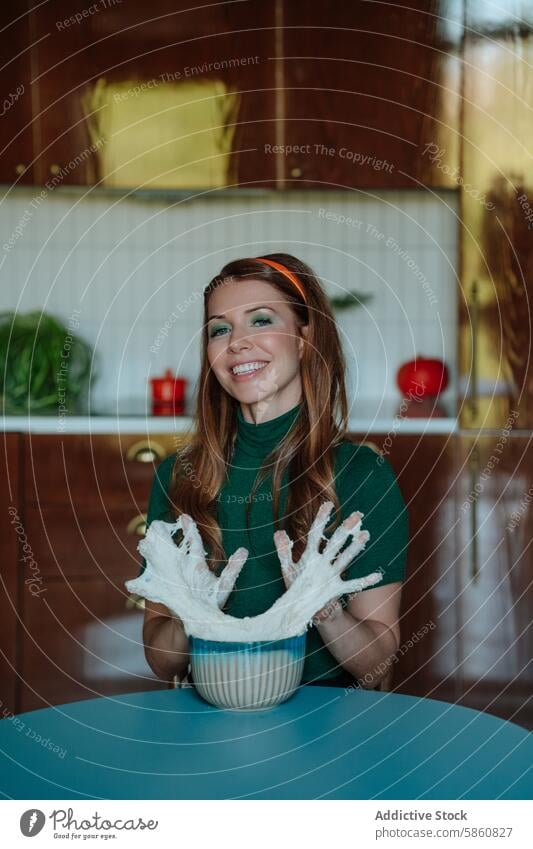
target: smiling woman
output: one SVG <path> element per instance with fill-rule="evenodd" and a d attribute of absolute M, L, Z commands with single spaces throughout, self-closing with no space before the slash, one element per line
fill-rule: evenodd
<path fill-rule="evenodd" d="M 245 419 L 256 424 L 266 418 L 271 419 L 295 405 L 301 396 L 300 361 L 309 326 L 299 324 L 293 310 L 285 298 L 268 283 L 255 279 L 246 281 L 246 302 L 242 304 L 243 296 L 243 281 L 233 280 L 222 289 L 218 288 L 210 298 L 210 315 L 208 319 L 208 343 L 207 354 L 210 365 L 220 384 L 231 395 L 236 396 L 236 384 L 243 384 L 237 395 Z M 226 311 L 218 313 L 221 304 Z"/>
<path fill-rule="evenodd" d="M 157 519 L 172 521 L 184 513 L 194 518 L 206 547 L 208 567 L 219 574 L 231 554 L 243 546 L 250 554 L 223 609 L 234 617 L 256 616 L 268 610 L 290 585 L 290 577 L 280 569 L 280 553 L 291 542 L 291 557 L 296 566 L 307 544 L 308 534 L 319 507 L 326 500 L 333 502 L 332 520 L 323 533 L 326 540 L 341 523 L 348 527 L 355 510 L 364 514 L 363 526 L 370 534 L 370 544 L 345 568 L 344 579 L 353 579 L 378 571 L 382 573 L 380 584 L 349 597 L 343 595 L 314 614 L 313 625 L 307 632 L 303 682 L 376 687 L 384 677 L 400 644 L 399 609 L 408 538 L 406 507 L 390 464 L 366 446 L 346 440 L 348 410 L 344 382 L 345 365 L 335 321 L 320 282 L 310 267 L 289 254 L 274 254 L 267 257 L 237 260 L 226 265 L 204 290 L 204 334 L 193 438 L 185 450 L 166 459 L 159 467 L 150 498 L 148 524 Z M 146 602 L 144 636 L 147 659 L 157 675 L 168 679 L 186 672 L 188 665 L 188 642 L 182 623 L 162 604 Z"/>

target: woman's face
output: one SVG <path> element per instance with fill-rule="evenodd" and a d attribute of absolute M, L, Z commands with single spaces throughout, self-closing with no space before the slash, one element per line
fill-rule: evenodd
<path fill-rule="evenodd" d="M 258 280 L 229 280 L 213 290 L 208 302 L 207 353 L 210 365 L 223 388 L 240 403 L 247 420 L 257 422 L 258 418 L 268 420 L 292 408 L 301 400 L 300 364 L 307 327 L 299 325 L 295 315 L 282 293 L 268 283 Z M 234 366 L 248 364 L 245 371 L 235 373 Z"/>

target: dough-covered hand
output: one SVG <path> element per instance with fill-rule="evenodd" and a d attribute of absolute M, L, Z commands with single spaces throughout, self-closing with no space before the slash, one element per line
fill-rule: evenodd
<path fill-rule="evenodd" d="M 310 531 L 306 550 L 296 565 L 289 556 L 292 542 L 281 533 L 275 535 L 283 571 L 288 588 L 267 611 L 256 616 L 239 618 L 225 613 L 222 609 L 248 556 L 247 550 L 241 547 L 232 555 L 219 577 L 209 570 L 200 534 L 193 520 L 185 514 L 172 524 L 157 520 L 151 523 L 145 538 L 139 542 L 138 549 L 146 561 L 146 568 L 140 576 L 125 583 L 128 590 L 154 602 L 161 602 L 183 621 L 187 635 L 234 642 L 283 639 L 304 633 L 316 612 L 341 595 L 356 592 L 382 580 L 382 573 L 376 572 L 359 579 L 345 581 L 339 576 L 364 545 L 369 536 L 352 525 L 360 519 L 361 514 L 353 514 L 334 533 L 321 554 L 318 550 L 325 525 L 333 504 L 327 501 L 320 509 Z M 357 537 L 341 554 L 341 549 L 348 536 L 356 533 Z M 172 537 L 179 528 L 183 531 L 183 540 L 178 546 Z"/>
<path fill-rule="evenodd" d="M 222 610 L 246 561 L 249 552 L 244 548 L 235 550 L 218 578 L 208 567 L 202 541 L 195 522 L 186 514 L 182 514 L 175 523 L 170 524 L 157 520 L 150 525 L 146 537 L 139 542 L 138 549 L 146 561 L 146 568 L 140 576 L 125 583 L 128 590 L 152 601 L 163 603 L 180 619 L 187 618 L 195 622 L 210 621 L 213 615 L 223 616 Z M 184 537 L 178 546 L 172 537 L 181 528 Z"/>
<path fill-rule="evenodd" d="M 319 550 L 321 541 L 327 538 L 322 535 L 333 506 L 333 502 L 324 502 L 319 509 L 308 533 L 306 548 L 297 564 L 292 560 L 291 553 L 293 542 L 285 531 L 277 531 L 274 535 L 274 540 L 278 554 L 283 578 L 288 590 L 305 570 L 317 570 L 318 564 L 327 566 L 332 578 L 337 578 L 337 585 L 340 591 L 339 595 L 348 592 L 356 592 L 381 580 L 381 576 L 375 573 L 364 578 L 351 581 L 341 581 L 340 576 L 356 556 L 365 546 L 370 537 L 369 531 L 360 530 L 363 514 L 358 511 L 353 512 L 334 532 L 321 553 Z M 330 616 L 335 617 L 341 611 L 341 605 L 330 601 L 316 612 L 314 618 L 317 622 Z M 339 552 L 349 536 L 356 537 L 340 555 Z"/>
<path fill-rule="evenodd" d="M 248 557 L 248 550 L 242 547 L 236 550 L 229 558 L 219 577 L 215 576 L 208 566 L 206 559 L 202 541 L 195 522 L 188 514 L 182 514 L 181 519 L 184 538 L 179 548 L 184 548 L 181 558 L 182 568 L 184 558 L 190 558 L 190 565 L 185 569 L 192 577 L 191 588 L 199 591 L 207 604 L 220 608 L 224 606 Z"/>
<path fill-rule="evenodd" d="M 357 511 L 352 514 L 336 529 L 321 555 L 319 551 L 320 541 L 324 539 L 323 532 L 329 515 L 333 506 L 333 502 L 325 502 L 319 509 L 308 534 L 306 547 L 298 563 L 294 563 L 291 556 L 291 551 L 294 543 L 285 531 L 277 531 L 274 535 L 274 539 L 286 588 L 288 589 L 300 573 L 306 568 L 310 561 L 318 557 L 326 559 L 338 575 L 342 573 L 367 542 L 370 537 L 369 531 L 359 531 L 363 514 Z M 333 562 L 349 535 L 357 535 L 355 539 L 337 561 Z"/>

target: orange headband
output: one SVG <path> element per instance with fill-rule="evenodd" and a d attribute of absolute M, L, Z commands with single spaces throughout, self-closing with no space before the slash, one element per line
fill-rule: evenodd
<path fill-rule="evenodd" d="M 258 257 L 255 259 L 269 265 L 277 270 L 290 280 L 299 292 L 304 302 L 306 302 L 306 298 L 304 290 L 300 282 L 296 276 L 283 265 L 274 261 L 264 258 Z"/>

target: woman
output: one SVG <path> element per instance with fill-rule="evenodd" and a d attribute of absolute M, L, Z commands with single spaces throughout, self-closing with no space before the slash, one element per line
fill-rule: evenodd
<path fill-rule="evenodd" d="M 342 575 L 346 580 L 380 570 L 384 575 L 379 585 L 331 602 L 316 614 L 308 631 L 303 683 L 376 688 L 387 673 L 400 644 L 399 611 L 408 537 L 407 510 L 389 462 L 367 446 L 345 440 L 348 414 L 344 380 L 345 364 L 334 317 L 317 277 L 309 266 L 289 254 L 272 254 L 265 257 L 230 261 L 204 290 L 203 350 L 193 438 L 184 451 L 166 458 L 158 468 L 150 496 L 148 522 L 189 514 L 196 522 L 209 556 L 208 565 L 218 573 L 235 549 L 245 546 L 250 555 L 223 610 L 235 617 L 254 616 L 268 609 L 288 586 L 280 568 L 280 556 L 290 537 L 294 542 L 292 557 L 296 564 L 305 547 L 307 533 L 320 505 L 328 499 L 336 505 L 324 535 L 328 537 L 341 522 L 354 527 L 353 511 L 363 512 L 362 527 L 370 532 L 370 541 Z M 185 678 L 188 666 L 188 640 L 181 623 L 164 605 L 146 601 L 143 635 L 146 657 L 153 671 L 162 679 Z"/>

